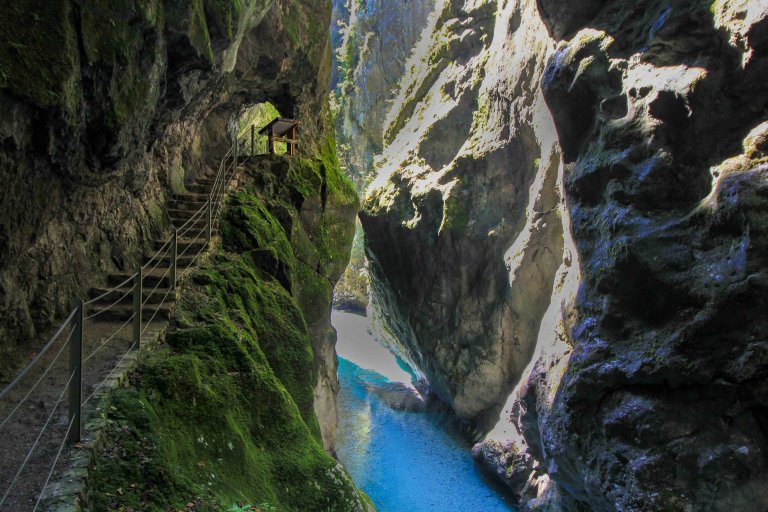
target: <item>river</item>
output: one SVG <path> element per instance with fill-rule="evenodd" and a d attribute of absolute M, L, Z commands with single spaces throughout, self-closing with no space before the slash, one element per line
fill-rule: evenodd
<path fill-rule="evenodd" d="M 369 495 L 380 512 L 490 512 L 515 510 L 487 480 L 471 459 L 469 443 L 461 435 L 455 420 L 440 407 L 426 406 L 411 383 L 411 376 L 397 361 L 394 355 L 384 348 L 367 332 L 368 322 L 366 317 L 344 312 L 333 311 L 332 322 L 338 333 L 339 376 L 341 387 L 338 398 L 339 418 L 336 447 L 339 458 L 348 470 L 357 486 Z"/>

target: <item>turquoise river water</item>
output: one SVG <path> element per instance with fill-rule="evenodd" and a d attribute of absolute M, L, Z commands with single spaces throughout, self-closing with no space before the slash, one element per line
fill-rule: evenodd
<path fill-rule="evenodd" d="M 350 473 L 356 485 L 369 495 L 380 512 L 493 512 L 514 510 L 505 497 L 489 484 L 471 459 L 469 443 L 462 438 L 454 420 L 440 408 L 426 406 L 411 383 L 411 375 L 400 366 L 394 356 L 380 345 L 367 331 L 368 321 L 365 317 L 344 312 L 333 312 L 332 322 L 338 332 L 339 376 L 341 387 L 338 399 L 339 419 L 336 448 L 339 458 Z"/>

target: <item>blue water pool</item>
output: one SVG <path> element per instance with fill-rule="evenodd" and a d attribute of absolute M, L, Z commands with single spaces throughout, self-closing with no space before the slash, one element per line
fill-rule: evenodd
<path fill-rule="evenodd" d="M 349 313 L 333 312 L 333 323 L 338 332 L 339 374 L 341 388 L 338 399 L 339 423 L 337 434 L 337 453 L 358 487 L 368 493 L 380 512 L 489 512 L 515 510 L 496 489 L 489 485 L 470 457 L 470 445 L 460 435 L 453 419 L 446 413 L 431 407 L 424 407 L 410 384 L 410 377 L 397 363 L 395 357 L 379 345 L 367 332 L 367 318 Z"/>

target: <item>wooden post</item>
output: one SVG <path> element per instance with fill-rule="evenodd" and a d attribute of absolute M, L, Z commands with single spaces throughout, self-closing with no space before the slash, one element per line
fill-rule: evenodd
<path fill-rule="evenodd" d="M 140 265 L 135 276 L 133 300 L 133 334 L 132 338 L 137 350 L 141 349 L 142 312 L 143 292 L 143 270 Z"/>
<path fill-rule="evenodd" d="M 213 200 L 209 199 L 207 205 L 207 240 L 209 250 L 212 238 L 212 222 L 213 218 L 212 211 L 212 201 Z"/>
<path fill-rule="evenodd" d="M 177 269 L 178 247 L 178 229 L 174 229 L 172 241 L 171 258 L 171 289 L 175 290 L 177 281 Z"/>
<path fill-rule="evenodd" d="M 255 127 L 252 123 L 251 130 L 251 156 L 252 158 L 255 154 Z"/>
<path fill-rule="evenodd" d="M 274 154 L 275 152 L 275 146 L 273 133 L 271 127 L 268 133 L 268 153 L 270 154 Z"/>
<path fill-rule="evenodd" d="M 292 127 L 291 126 L 286 134 L 286 144 L 287 154 L 290 156 L 294 155 L 293 154 L 293 132 L 294 128 Z"/>
<path fill-rule="evenodd" d="M 67 438 L 67 443 L 71 445 L 79 442 L 82 437 L 82 358 L 83 336 L 84 312 L 83 301 L 79 298 L 75 298 L 72 303 L 72 306 L 76 311 L 73 321 L 73 331 L 70 341 L 70 362 L 69 367 L 72 378 L 69 384 L 69 418 L 71 425 Z"/>

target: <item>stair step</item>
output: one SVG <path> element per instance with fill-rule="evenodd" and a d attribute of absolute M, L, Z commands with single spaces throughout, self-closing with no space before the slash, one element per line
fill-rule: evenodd
<path fill-rule="evenodd" d="M 119 304 L 106 309 L 106 306 L 97 306 L 90 308 L 90 315 L 97 315 L 98 320 L 117 321 L 123 321 L 129 319 L 133 314 L 133 308 L 132 304 Z M 167 304 L 146 304 L 142 309 L 142 317 L 143 323 L 148 322 L 154 316 L 153 321 L 169 320 L 171 315 L 172 305 Z"/>
<path fill-rule="evenodd" d="M 158 268 L 153 271 L 143 275 L 143 287 L 153 287 L 159 284 L 168 288 L 171 284 L 171 279 L 170 272 L 167 268 L 165 269 Z M 107 280 L 109 284 L 114 285 L 122 283 L 130 277 L 133 273 L 123 272 L 109 273 Z"/>
<path fill-rule="evenodd" d="M 178 194 L 174 194 L 173 199 L 186 202 L 206 202 L 210 196 L 206 193 L 195 193 L 189 192 L 191 193 Z"/>
<path fill-rule="evenodd" d="M 133 300 L 133 287 L 119 288 L 95 302 L 92 307 L 99 307 L 108 306 L 114 303 L 120 299 L 119 304 L 132 304 Z M 151 288 L 142 290 L 144 301 L 149 301 L 148 304 L 157 304 L 163 302 L 175 302 L 176 298 L 176 294 L 167 288 L 158 288 L 153 293 Z M 93 298 L 98 297 L 106 293 L 109 289 L 105 287 L 94 287 L 89 290 L 89 297 Z"/>
<path fill-rule="evenodd" d="M 204 246 L 208 245 L 207 239 L 203 237 L 203 238 L 192 239 L 186 238 L 179 238 L 177 245 L 178 254 L 180 254 L 186 250 L 189 246 L 193 246 L 189 250 L 189 252 L 195 251 L 192 253 L 195 254 Z M 158 240 L 153 243 L 155 248 L 157 250 L 163 247 L 166 241 L 164 240 Z"/>
<path fill-rule="evenodd" d="M 191 249 L 186 252 L 183 256 L 180 255 L 186 247 L 180 251 L 177 251 L 177 268 L 186 268 L 191 265 L 195 256 L 196 252 Z M 163 268 L 165 269 L 169 267 L 171 263 L 171 255 L 168 254 L 164 256 L 153 260 L 150 267 L 154 267 L 157 263 L 158 268 Z M 150 262 L 152 256 L 144 256 L 144 263 L 145 265 Z"/>
<path fill-rule="evenodd" d="M 207 214 L 207 211 L 200 212 L 199 209 L 188 209 L 172 208 L 168 207 L 167 211 L 170 218 L 188 219 L 194 216 L 194 215 L 198 215 L 202 218 L 206 218 Z M 201 203 L 200 207 L 203 207 L 205 203 Z"/>
<path fill-rule="evenodd" d="M 205 237 L 206 233 L 204 229 L 207 225 L 208 220 L 207 215 L 189 222 L 189 219 L 171 217 L 171 222 L 174 227 L 179 228 L 183 227 L 184 228 L 179 235 L 184 237 L 195 236 Z"/>
<path fill-rule="evenodd" d="M 169 200 L 168 205 L 169 209 L 183 210 L 187 211 L 188 210 L 194 212 L 204 207 L 207 200 L 207 195 L 205 200 L 199 201 L 182 200 L 174 199 Z"/>
<path fill-rule="evenodd" d="M 192 193 L 209 194 L 211 187 L 207 185 L 203 184 L 196 183 L 192 183 L 188 185 L 187 184 L 186 188 L 188 192 Z"/>

